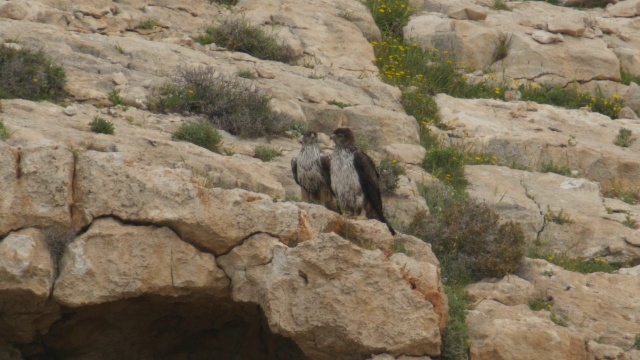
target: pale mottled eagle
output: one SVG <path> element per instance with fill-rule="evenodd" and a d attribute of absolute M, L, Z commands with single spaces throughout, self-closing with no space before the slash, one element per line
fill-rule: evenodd
<path fill-rule="evenodd" d="M 337 210 L 334 197 L 330 185 L 330 157 L 321 153 L 318 143 L 317 133 L 309 131 L 303 135 L 302 146 L 299 155 L 291 160 L 291 166 L 294 180 L 301 187 L 302 197 L 303 201 L 309 201 L 318 203 L 332 210 Z"/>
<path fill-rule="evenodd" d="M 331 160 L 330 166 L 331 186 L 341 210 L 347 214 L 358 216 L 364 210 L 368 219 L 376 219 L 386 224 L 392 235 L 396 233 L 384 216 L 379 181 L 379 174 L 372 159 L 366 154 L 357 149 L 353 132 L 348 128 L 337 128 L 331 137 L 336 144 Z"/>

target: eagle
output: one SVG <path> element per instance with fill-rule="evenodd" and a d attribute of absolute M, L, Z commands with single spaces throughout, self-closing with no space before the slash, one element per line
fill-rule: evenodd
<path fill-rule="evenodd" d="M 379 174 L 372 159 L 365 153 L 357 149 L 353 132 L 350 128 L 337 128 L 331 137 L 336 146 L 332 155 L 330 165 L 330 183 L 340 208 L 347 214 L 359 216 L 364 210 L 368 219 L 376 219 L 386 224 L 392 235 L 396 235 L 395 231 L 384 216 L 379 181 Z"/>
<path fill-rule="evenodd" d="M 291 159 L 291 166 L 293 177 L 296 182 L 301 188 L 303 200 L 318 203 L 332 210 L 337 210 L 334 197 L 330 185 L 330 157 L 321 153 L 318 141 L 317 132 L 309 131 L 303 134 L 302 145 L 299 155 Z"/>

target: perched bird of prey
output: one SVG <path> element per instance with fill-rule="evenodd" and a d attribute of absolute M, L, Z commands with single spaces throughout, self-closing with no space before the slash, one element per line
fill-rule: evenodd
<path fill-rule="evenodd" d="M 330 157 L 321 153 L 316 132 L 309 131 L 303 135 L 302 146 L 299 155 L 291 160 L 291 166 L 294 180 L 301 187 L 303 200 L 318 203 L 332 210 L 337 210 L 334 197 L 330 185 Z"/>
<path fill-rule="evenodd" d="M 366 154 L 357 149 L 353 132 L 348 128 L 337 128 L 331 137 L 336 145 L 330 162 L 331 187 L 339 205 L 344 213 L 359 216 L 364 209 L 368 219 L 376 219 L 386 224 L 392 235 L 396 233 L 384 216 L 379 181 L 379 174 L 372 159 Z"/>

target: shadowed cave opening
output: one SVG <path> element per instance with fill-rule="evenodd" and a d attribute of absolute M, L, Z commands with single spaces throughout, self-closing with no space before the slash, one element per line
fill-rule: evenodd
<path fill-rule="evenodd" d="M 172 297 L 146 296 L 84 307 L 61 309 L 61 318 L 51 325 L 48 332 L 29 344 L 16 345 L 25 359 L 225 359 L 288 360 L 307 358 L 292 340 L 271 332 L 266 319 L 259 306 L 252 304 L 241 304 L 209 297 Z"/>

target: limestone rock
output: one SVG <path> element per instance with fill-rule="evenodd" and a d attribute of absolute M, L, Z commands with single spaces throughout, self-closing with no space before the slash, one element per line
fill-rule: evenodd
<path fill-rule="evenodd" d="M 315 359 L 332 359 L 337 357 L 345 359 L 360 358 L 373 353 L 387 353 L 397 356 L 401 354 L 417 356 L 440 354 L 440 327 L 441 316 L 434 312 L 434 305 L 419 292 L 412 289 L 397 265 L 390 263 L 381 252 L 362 249 L 334 234 L 324 234 L 313 240 L 302 243 L 294 248 L 287 248 L 268 238 L 258 238 L 233 249 L 230 253 L 220 258 L 220 264 L 232 280 L 232 296 L 258 303 L 263 310 L 273 331 L 292 338 L 307 355 Z M 246 260 L 246 266 L 229 266 L 243 262 L 229 259 L 239 256 Z M 241 276 L 245 285 L 238 288 L 234 286 Z M 358 324 L 378 324 L 371 327 Z"/>
<path fill-rule="evenodd" d="M 625 1 L 621 1 L 611 6 L 608 6 L 606 10 L 608 14 L 614 17 L 634 17 L 640 14 L 640 1 L 636 0 L 627 0 Z"/>
<path fill-rule="evenodd" d="M 28 8 L 25 5 L 15 1 L 8 1 L 0 5 L 0 18 L 6 18 L 16 20 L 22 20 L 26 18 L 30 15 Z"/>
<path fill-rule="evenodd" d="M 96 220 L 86 233 L 77 238 L 68 246 L 61 262 L 60 275 L 55 283 L 54 298 L 59 302 L 67 306 L 76 307 L 141 296 L 148 294 L 170 296 L 200 293 L 206 293 L 218 296 L 224 296 L 228 290 L 228 279 L 216 265 L 215 258 L 210 254 L 200 252 L 192 246 L 181 241 L 175 233 L 166 227 L 142 226 L 125 225 L 113 219 L 106 218 Z"/>
<path fill-rule="evenodd" d="M 74 162 L 72 153 L 64 145 L 48 142 L 34 143 L 26 147 L 15 148 L 4 142 L 0 142 L 0 198 L 0 234 L 6 233 L 13 229 L 18 229 L 36 224 L 44 227 L 54 225 L 69 226 L 71 222 L 69 207 L 72 201 L 72 181 Z"/>
<path fill-rule="evenodd" d="M 465 8 L 457 9 L 449 12 L 448 15 L 450 18 L 458 20 L 474 20 L 478 21 L 481 20 L 485 20 L 487 16 L 487 12 L 481 9 L 474 7 L 467 7 Z"/>
<path fill-rule="evenodd" d="M 386 217 L 391 223 L 404 228 L 410 225 L 416 215 L 429 214 L 429 209 L 425 199 L 420 192 L 418 183 L 414 180 L 401 174 L 398 178 L 398 187 L 392 194 L 383 194 L 383 205 Z"/>
<path fill-rule="evenodd" d="M 419 144 L 419 128 L 415 119 L 411 116 L 401 113 L 378 108 L 373 106 L 362 106 L 355 106 L 344 109 L 346 120 L 343 125 L 352 128 L 357 139 L 363 136 L 367 136 L 380 145 L 396 142 L 400 142 L 410 144 Z"/>
<path fill-rule="evenodd" d="M 471 343 L 470 356 L 475 359 L 513 360 L 528 359 L 587 359 L 587 353 L 582 337 L 563 327 L 557 325 L 550 321 L 546 312 L 532 312 L 527 305 L 507 306 L 492 300 L 487 300 L 478 304 L 475 309 L 468 312 L 467 321 Z"/>
<path fill-rule="evenodd" d="M 421 164 L 423 159 L 426 152 L 425 148 L 421 146 L 417 145 L 408 144 L 400 143 L 390 144 L 384 147 L 383 150 L 386 156 L 391 159 L 394 159 L 406 164 L 412 164 L 417 165 Z"/>
<path fill-rule="evenodd" d="M 533 39 L 542 44 L 549 44 L 557 42 L 563 42 L 564 40 L 563 36 L 560 34 L 553 34 L 549 32 L 541 30 L 536 30 L 531 35 Z"/>
<path fill-rule="evenodd" d="M 11 341 L 28 342 L 32 340 L 37 333 L 45 331 L 59 316 L 59 310 L 57 306 L 48 302 L 55 275 L 55 269 L 42 233 L 38 230 L 31 228 L 10 233 L 4 239 L 0 240 L 0 309 L 0 338 Z"/>
<path fill-rule="evenodd" d="M 308 221 L 294 205 L 287 203 L 275 203 L 268 196 L 238 189 L 226 190 L 218 188 L 208 188 L 199 184 L 190 171 L 148 166 L 126 160 L 121 153 L 106 153 L 87 151 L 79 157 L 76 172 L 76 194 L 80 204 L 76 214 L 78 221 L 84 223 L 91 222 L 93 218 L 111 214 L 128 221 L 162 224 L 166 224 L 176 231 L 183 240 L 218 254 L 224 253 L 255 232 L 264 232 L 277 235 L 281 241 L 294 243 L 309 238 Z"/>
<path fill-rule="evenodd" d="M 502 280 L 494 282 L 488 281 L 479 282 L 467 286 L 466 288 L 473 303 L 478 303 L 482 301 L 491 300 L 499 302 L 501 304 L 510 306 L 521 305 L 526 305 L 531 301 L 535 299 L 536 295 L 534 287 L 531 283 L 514 275 L 506 275 Z"/>
<path fill-rule="evenodd" d="M 627 106 L 626 106 L 620 110 L 618 114 L 618 119 L 627 119 L 636 120 L 638 119 L 638 115 L 636 114 L 634 110 Z"/>

